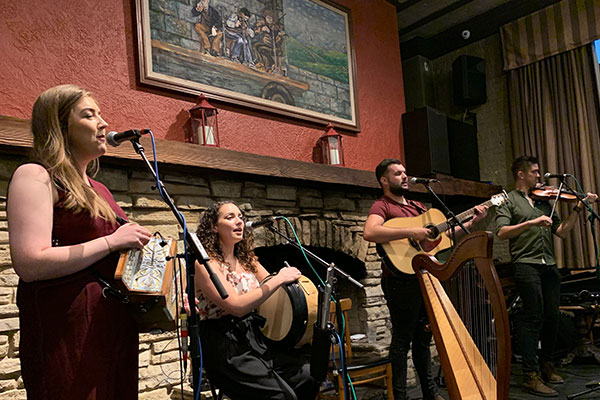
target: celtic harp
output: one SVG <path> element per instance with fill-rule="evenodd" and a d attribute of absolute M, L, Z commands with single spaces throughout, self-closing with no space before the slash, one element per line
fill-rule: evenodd
<path fill-rule="evenodd" d="M 463 400 L 470 399 L 501 400 L 508 399 L 509 389 L 511 352 L 509 322 L 503 292 L 492 259 L 492 234 L 488 232 L 475 232 L 467 236 L 458 244 L 446 263 L 440 263 L 433 257 L 423 254 L 413 257 L 412 265 L 418 278 L 446 382 L 450 399 Z"/>

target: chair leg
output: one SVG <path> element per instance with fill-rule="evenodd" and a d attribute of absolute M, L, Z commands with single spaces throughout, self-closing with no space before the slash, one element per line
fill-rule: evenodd
<path fill-rule="evenodd" d="M 393 392 L 392 379 L 392 370 L 391 365 L 392 364 L 388 363 L 386 369 L 386 378 L 385 378 L 387 390 L 387 399 L 390 400 L 394 400 Z"/>
<path fill-rule="evenodd" d="M 338 400 L 345 400 L 345 391 L 344 380 L 341 374 L 339 374 L 337 375 L 338 385 Z"/>
<path fill-rule="evenodd" d="M 209 384 L 213 400 L 222 400 L 223 396 L 223 391 L 215 387 L 211 381 L 209 379 Z M 218 389 L 218 394 L 217 392 Z"/>

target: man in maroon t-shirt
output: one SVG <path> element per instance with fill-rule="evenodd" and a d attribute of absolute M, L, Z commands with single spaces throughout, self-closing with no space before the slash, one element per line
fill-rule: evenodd
<path fill-rule="evenodd" d="M 383 257 L 382 262 L 382 275 L 381 284 L 390 314 L 392 326 L 392 338 L 389 351 L 392 365 L 392 383 L 395 400 L 407 400 L 407 355 L 412 343 L 412 358 L 420 383 L 424 400 L 435 400 L 444 399 L 437 392 L 431 369 L 430 345 L 432 336 L 431 331 L 425 327 L 429 323 L 416 276 L 402 273 Z M 400 239 L 412 238 L 417 241 L 425 240 L 431 232 L 428 228 L 419 227 L 409 228 L 396 228 L 383 226 L 384 222 L 392 218 L 417 216 L 427 210 L 422 203 L 406 199 L 405 195 L 408 191 L 408 177 L 401 161 L 397 159 L 384 159 L 376 168 L 376 177 L 383 190 L 383 196 L 372 205 L 363 232 L 364 239 L 378 244 Z M 487 208 L 479 206 L 475 208 L 475 217 L 463 225 L 468 228 L 487 215 Z"/>

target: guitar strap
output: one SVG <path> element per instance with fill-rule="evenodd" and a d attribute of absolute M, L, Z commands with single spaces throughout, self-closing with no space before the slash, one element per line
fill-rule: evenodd
<path fill-rule="evenodd" d="M 418 203 L 412 200 L 408 200 L 409 205 L 410 204 L 418 210 L 420 211 L 419 215 L 426 212 L 427 210 L 428 209 Z"/>

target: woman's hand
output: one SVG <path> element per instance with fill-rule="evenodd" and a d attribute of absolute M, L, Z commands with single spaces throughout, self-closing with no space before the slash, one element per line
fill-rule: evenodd
<path fill-rule="evenodd" d="M 183 306 L 188 316 L 191 314 L 187 292 L 186 291 L 183 295 Z M 199 303 L 199 302 L 198 298 L 195 298 L 196 310 L 197 315 L 199 312 L 199 310 L 197 306 Z"/>
<path fill-rule="evenodd" d="M 115 232 L 110 235 L 104 236 L 112 251 L 129 249 L 132 248 L 141 248 L 149 242 L 151 234 L 146 228 L 134 223 L 128 223 L 119 227 Z"/>
<path fill-rule="evenodd" d="M 299 279 L 301 275 L 300 271 L 297 268 L 293 267 L 284 267 L 278 272 L 277 276 L 281 281 L 282 284 L 293 282 Z"/>

